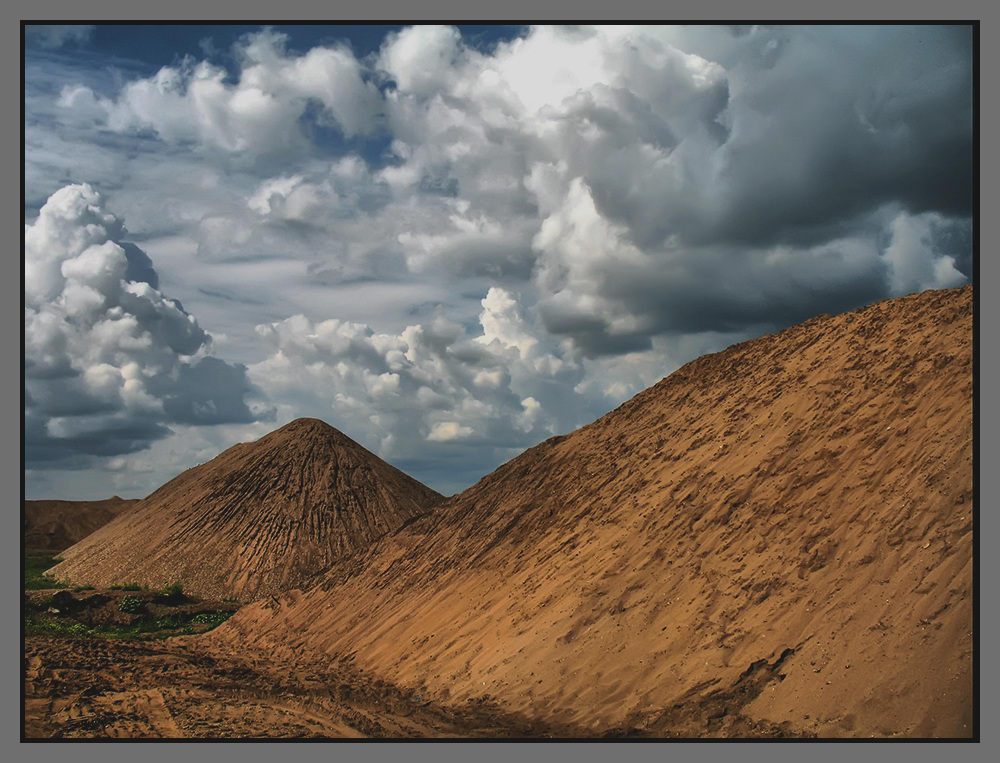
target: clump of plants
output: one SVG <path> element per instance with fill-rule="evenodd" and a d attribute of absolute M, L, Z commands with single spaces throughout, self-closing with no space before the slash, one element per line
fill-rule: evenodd
<path fill-rule="evenodd" d="M 132 614 L 137 614 L 145 611 L 146 606 L 141 598 L 129 596 L 125 596 L 118 602 L 118 609 L 122 612 Z"/>
<path fill-rule="evenodd" d="M 178 582 L 167 586 L 160 590 L 154 597 L 154 602 L 162 604 L 178 604 L 184 602 L 186 598 L 183 592 L 182 584 Z"/>
<path fill-rule="evenodd" d="M 134 582 L 130 583 L 116 584 L 109 586 L 109 590 L 135 591 L 139 591 L 143 590 L 143 586 L 141 584 Z"/>

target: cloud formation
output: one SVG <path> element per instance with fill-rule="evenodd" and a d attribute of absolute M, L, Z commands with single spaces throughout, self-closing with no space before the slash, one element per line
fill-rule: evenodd
<path fill-rule="evenodd" d="M 545 350 L 517 312 L 517 303 L 504 290 L 493 287 L 481 302 L 480 333 L 470 337 L 463 326 L 439 314 L 424 324 L 408 325 L 398 334 L 376 333 L 370 326 L 331 319 L 316 324 L 300 314 L 276 323 L 257 325 L 257 331 L 274 349 L 269 358 L 248 368 L 251 380 L 273 400 L 295 400 L 297 415 L 314 414 L 333 422 L 389 459 L 405 462 L 423 457 L 429 443 L 473 446 L 499 454 L 524 447 L 556 432 L 567 422 L 558 420 L 559 405 L 546 409 L 537 398 L 545 400 L 582 378 L 580 363 Z"/>
<path fill-rule="evenodd" d="M 25 312 L 24 316 L 27 452 L 28 467 L 41 462 L 86 463 L 86 456 L 110 456 L 139 450 L 170 433 L 168 423 L 209 424 L 255 421 L 258 417 L 244 400 L 251 391 L 243 366 L 231 365 L 208 355 L 210 337 L 181 305 L 155 288 L 159 279 L 150 259 L 134 244 L 120 241 L 125 233 L 123 222 L 107 210 L 99 194 L 86 184 L 63 187 L 48 199 L 35 223 L 25 226 Z"/>
<path fill-rule="evenodd" d="M 286 35 L 266 30 L 252 36 L 237 48 L 241 73 L 237 83 L 228 83 L 226 70 L 207 61 L 198 62 L 187 57 L 179 66 L 163 66 L 153 77 L 128 82 L 115 99 L 103 98 L 84 85 L 66 87 L 61 94 L 61 105 L 80 114 L 101 115 L 107 127 L 114 132 L 149 132 L 168 143 L 198 143 L 225 153 L 274 154 L 304 149 L 306 138 L 301 122 L 311 102 L 320 106 L 315 123 L 321 127 L 335 127 L 347 138 L 373 129 L 379 94 L 374 85 L 363 80 L 361 66 L 347 47 L 316 47 L 304 56 L 290 57 L 285 54 Z"/>
<path fill-rule="evenodd" d="M 295 37 L 268 30 L 242 37 L 228 53 L 204 45 L 205 58 L 169 61 L 154 74 L 112 80 L 89 68 L 74 78 L 57 56 L 38 60 L 26 139 L 29 198 L 44 198 L 67 172 L 90 179 L 126 217 L 144 249 L 125 244 L 104 211 L 83 211 L 30 268 L 39 306 L 58 304 L 57 318 L 38 319 L 35 374 L 71 365 L 80 379 L 56 394 L 32 390 L 36 405 L 104 406 L 117 399 L 121 416 L 194 434 L 195 422 L 235 422 L 255 416 L 245 403 L 260 390 L 282 419 L 317 414 L 444 490 L 461 487 L 528 444 L 587 422 L 698 354 L 808 318 L 923 289 L 960 285 L 972 278 L 972 31 L 961 26 L 537 27 L 490 46 L 473 46 L 453 27 L 424 25 L 388 34 L 373 54 L 359 58 L 345 41 L 299 48 Z M 114 378 L 74 350 L 74 365 L 53 348 L 73 342 L 63 325 L 97 326 L 113 302 L 154 338 L 140 367 L 168 368 L 132 385 L 150 399 L 112 394 Z M 185 311 L 161 295 L 157 271 L 218 339 L 216 359 Z M 110 442 L 146 442 L 158 434 L 122 429 Z M 141 323 L 139 301 L 160 318 Z M 91 224 L 106 230 L 90 241 Z"/>

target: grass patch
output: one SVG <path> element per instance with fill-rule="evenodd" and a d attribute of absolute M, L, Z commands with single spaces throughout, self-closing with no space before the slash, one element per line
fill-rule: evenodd
<path fill-rule="evenodd" d="M 24 559 L 24 590 L 39 590 L 69 587 L 64 584 L 45 576 L 44 573 L 62 560 L 57 553 L 45 552 L 25 552 Z"/>
<path fill-rule="evenodd" d="M 129 583 L 115 584 L 108 586 L 108 590 L 135 591 L 141 591 L 145 588 L 140 584 L 136 582 Z"/>

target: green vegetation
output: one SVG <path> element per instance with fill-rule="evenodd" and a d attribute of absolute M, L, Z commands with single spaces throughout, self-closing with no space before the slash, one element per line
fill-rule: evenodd
<path fill-rule="evenodd" d="M 221 612 L 203 613 L 189 618 L 182 616 L 169 616 L 140 622 L 129 626 L 112 624 L 89 626 L 84 623 L 58 620 L 45 620 L 33 614 L 26 614 L 25 619 L 25 635 L 49 635 L 79 638 L 98 638 L 128 640 L 159 640 L 181 635 L 189 635 L 206 632 L 226 621 L 234 613 Z"/>
<path fill-rule="evenodd" d="M 68 618 L 46 617 L 47 609 L 54 603 L 50 597 L 27 606 L 24 623 L 26 635 L 48 635 L 79 638 L 93 638 L 147 640 L 162 639 L 180 635 L 188 635 L 207 632 L 229 619 L 235 612 L 227 610 L 203 612 L 195 614 L 179 612 L 158 615 L 148 614 L 137 622 L 127 625 L 110 622 L 91 625 Z"/>
<path fill-rule="evenodd" d="M 221 604 L 222 609 L 206 609 L 206 604 L 184 595 L 182 583 L 174 583 L 154 592 L 137 583 L 126 583 L 110 586 L 110 590 L 125 591 L 135 595 L 116 596 L 103 591 L 78 597 L 73 594 L 96 591 L 94 585 L 71 586 L 48 577 L 43 574 L 61 560 L 56 553 L 29 552 L 24 555 L 24 591 L 61 589 L 52 595 L 46 594 L 24 599 L 24 622 L 26 635 L 45 635 L 65 637 L 146 640 L 201 633 L 211 630 L 229 619 L 238 607 L 238 601 L 227 601 Z M 118 612 L 133 616 L 125 619 L 129 624 L 118 622 L 124 619 Z"/>
<path fill-rule="evenodd" d="M 65 585 L 43 575 L 46 571 L 61 561 L 57 554 L 46 552 L 24 552 L 24 590 L 40 590 L 66 587 Z"/>
<path fill-rule="evenodd" d="M 161 596 L 174 598 L 183 595 L 182 583 L 176 582 L 168 586 L 167 586 L 160 591 Z"/>
<path fill-rule="evenodd" d="M 162 604 L 170 604 L 174 605 L 181 604 L 188 600 L 184 594 L 181 583 L 174 583 L 160 590 L 153 598 L 154 602 Z"/>
<path fill-rule="evenodd" d="M 118 609 L 122 612 L 135 614 L 145 611 L 146 605 L 142 599 L 130 596 L 125 596 L 118 603 Z"/>
<path fill-rule="evenodd" d="M 231 617 L 233 613 L 225 611 L 217 611 L 219 612 L 201 613 L 192 617 L 192 622 L 196 624 L 210 625 L 213 628 L 220 625 Z"/>

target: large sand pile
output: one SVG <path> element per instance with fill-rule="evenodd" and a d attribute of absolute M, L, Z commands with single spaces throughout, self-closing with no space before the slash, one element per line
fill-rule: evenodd
<path fill-rule="evenodd" d="M 248 601 L 294 587 L 347 554 L 355 552 L 441 501 L 441 496 L 378 458 L 339 431 L 316 419 L 299 419 L 252 443 L 238 444 L 206 463 L 186 471 L 154 492 L 130 511 L 65 551 L 64 561 L 50 571 L 58 580 L 102 586 L 134 581 L 155 587 L 180 580 L 186 590 L 206 598 L 230 597 Z"/>
<path fill-rule="evenodd" d="M 333 567 L 320 585 L 248 607 L 209 637 L 219 650 L 256 648 L 273 660 L 346 654 L 360 670 L 449 704 L 490 697 L 507 709 L 601 733 L 633 727 L 664 735 L 788 733 L 851 736 L 964 736 L 972 732 L 972 289 L 968 287 L 889 300 L 837 317 L 824 316 L 696 360 L 589 426 L 531 449 L 432 512 Z M 199 533 L 199 544 L 223 534 L 214 530 Z"/>
<path fill-rule="evenodd" d="M 24 500 L 23 533 L 25 548 L 30 551 L 61 551 L 79 541 L 136 504 L 137 499 L 125 499 L 115 496 L 109 499 L 93 501 L 37 500 Z"/>

